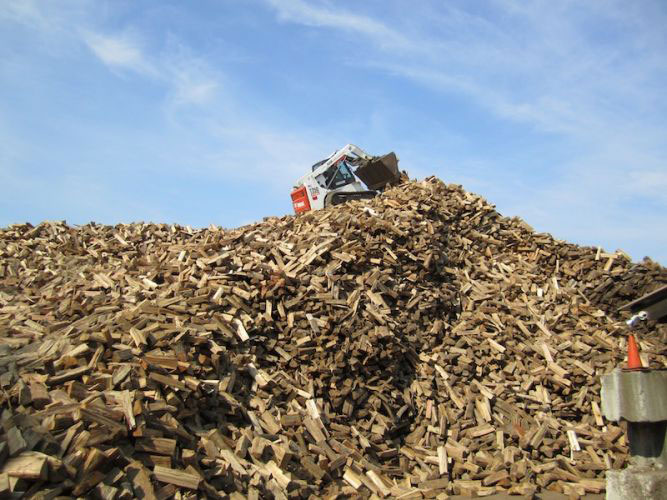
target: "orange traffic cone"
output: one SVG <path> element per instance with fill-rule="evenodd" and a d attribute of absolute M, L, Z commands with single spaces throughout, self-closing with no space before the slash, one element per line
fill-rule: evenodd
<path fill-rule="evenodd" d="M 639 351 L 634 335 L 630 334 L 628 338 L 628 364 L 627 368 L 632 370 L 633 369 L 639 369 L 643 368 L 643 366 L 639 355 Z"/>

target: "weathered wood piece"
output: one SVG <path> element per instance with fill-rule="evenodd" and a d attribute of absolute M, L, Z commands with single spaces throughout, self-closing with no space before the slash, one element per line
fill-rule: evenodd
<path fill-rule="evenodd" d="M 191 473 L 160 466 L 154 466 L 153 474 L 158 481 L 194 490 L 198 489 L 202 481 L 201 477 L 196 473 Z"/>

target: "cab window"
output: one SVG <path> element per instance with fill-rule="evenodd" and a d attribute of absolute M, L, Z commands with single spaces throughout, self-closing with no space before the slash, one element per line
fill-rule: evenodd
<path fill-rule="evenodd" d="M 337 165 L 333 165 L 323 173 L 325 185 L 328 189 L 335 189 L 346 185 L 352 183 L 355 179 L 348 165 L 345 161 L 341 161 Z"/>

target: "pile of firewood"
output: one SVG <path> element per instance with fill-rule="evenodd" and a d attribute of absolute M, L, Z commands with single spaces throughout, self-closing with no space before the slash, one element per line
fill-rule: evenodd
<path fill-rule="evenodd" d="M 521 220 L 502 217 L 484 199 L 434 179 L 393 187 L 379 198 L 294 217 L 273 218 L 235 230 L 144 224 L 70 227 L 63 223 L 13 226 L 0 231 L 0 395 L 1 407 L 0 494 L 91 497 L 107 499 L 225 497 L 366 496 L 418 498 L 449 494 L 531 493 L 544 488 L 575 495 L 604 490 L 604 470 L 623 466 L 627 456 L 626 438 L 619 427 L 602 419 L 599 406 L 599 377 L 622 363 L 627 329 L 614 310 L 621 300 L 634 298 L 667 278 L 664 268 L 631 263 L 624 254 L 576 246 L 536 233 Z M 642 352 L 652 366 L 665 366 L 667 351 L 656 335 L 641 338 Z"/>

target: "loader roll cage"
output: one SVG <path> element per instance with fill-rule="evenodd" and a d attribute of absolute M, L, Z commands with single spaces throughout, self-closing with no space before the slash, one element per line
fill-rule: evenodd
<path fill-rule="evenodd" d="M 325 181 L 323 186 L 320 182 L 320 185 L 327 189 L 336 189 L 356 181 L 355 177 L 351 170 L 346 159 L 341 159 L 338 163 L 333 165 L 326 170 L 323 174 Z M 316 169 L 316 166 L 312 167 Z"/>

